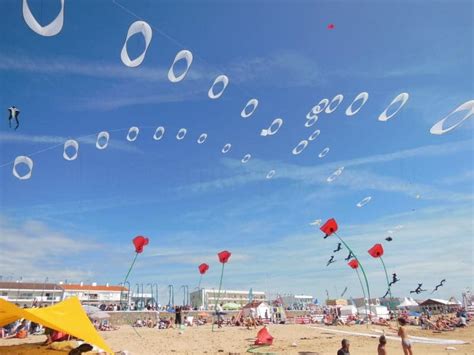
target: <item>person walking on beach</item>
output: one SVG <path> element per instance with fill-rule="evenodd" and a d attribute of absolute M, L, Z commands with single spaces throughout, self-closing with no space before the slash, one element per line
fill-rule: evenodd
<path fill-rule="evenodd" d="M 413 355 L 412 346 L 411 342 L 408 338 L 408 333 L 405 327 L 407 323 L 405 319 L 400 317 L 399 319 L 398 317 L 398 322 L 400 326 L 398 330 L 398 335 L 401 337 L 402 347 L 405 355 Z"/>
<path fill-rule="evenodd" d="M 386 343 L 386 339 L 384 335 L 381 335 L 379 339 L 379 342 L 377 350 L 378 350 L 378 355 L 387 355 L 387 352 L 385 348 Z"/>
<path fill-rule="evenodd" d="M 341 348 L 338 350 L 337 355 L 350 355 L 349 349 L 350 345 L 350 344 L 349 340 L 345 339 L 344 338 L 341 342 Z"/>
<path fill-rule="evenodd" d="M 223 312 L 223 304 L 221 303 L 217 305 L 216 310 L 217 320 L 218 328 L 222 328 L 223 318 L 222 316 Z"/>

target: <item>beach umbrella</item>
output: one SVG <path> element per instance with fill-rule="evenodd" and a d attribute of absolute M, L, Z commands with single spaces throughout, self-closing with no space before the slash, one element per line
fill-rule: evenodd
<path fill-rule="evenodd" d="M 223 278 L 224 272 L 224 267 L 230 258 L 231 254 L 229 251 L 225 250 L 223 251 L 222 251 L 217 254 L 219 261 L 222 265 L 220 280 L 219 285 L 218 295 L 216 298 L 215 307 L 216 315 L 217 313 L 217 304 L 218 306 L 221 291 Z M 213 321 L 212 327 L 212 331 L 214 331 L 214 323 Z"/>
<path fill-rule="evenodd" d="M 390 308 L 392 308 L 393 298 L 392 299 L 391 287 L 386 267 L 382 257 L 384 253 L 383 245 L 378 243 L 368 250 L 369 255 L 370 255 L 374 258 L 379 258 L 383 266 L 385 272 L 387 285 L 388 289 L 388 293 L 390 297 Z"/>
<path fill-rule="evenodd" d="M 324 239 L 334 234 L 349 251 L 357 262 L 360 267 L 363 274 L 366 285 L 369 303 L 371 298 L 369 285 L 367 277 L 364 269 L 359 259 L 353 251 L 345 241 L 336 233 L 338 229 L 338 225 L 335 219 L 331 218 L 324 223 L 319 229 L 325 234 Z"/>
<path fill-rule="evenodd" d="M 209 270 L 209 265 L 205 263 L 203 263 L 199 265 L 198 268 L 200 275 L 199 283 L 198 285 L 198 289 L 200 289 L 200 287 L 203 275 Z"/>

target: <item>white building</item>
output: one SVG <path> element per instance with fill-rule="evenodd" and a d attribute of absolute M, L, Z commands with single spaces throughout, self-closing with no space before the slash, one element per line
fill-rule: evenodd
<path fill-rule="evenodd" d="M 251 295 L 249 291 L 229 290 L 221 290 L 220 297 L 218 297 L 218 290 L 214 289 L 201 289 L 190 293 L 190 299 L 192 308 L 203 309 L 214 309 L 217 298 L 219 299 L 219 303 L 235 303 L 241 305 L 242 307 L 249 303 L 249 297 L 256 301 L 265 301 L 266 299 L 265 292 L 257 291 L 252 291 Z"/>
<path fill-rule="evenodd" d="M 62 284 L 61 286 L 64 290 L 64 299 L 75 296 L 77 296 L 81 303 L 98 305 L 103 304 L 119 304 L 121 295 L 122 295 L 122 299 L 127 299 L 128 289 L 121 286 L 112 286 L 108 284 L 104 285 L 98 285 L 95 283 L 88 285 L 81 284 Z"/>
<path fill-rule="evenodd" d="M 281 299 L 285 307 L 290 307 L 293 309 L 302 309 L 306 307 L 309 304 L 313 303 L 313 301 L 314 297 L 310 295 L 295 295 L 291 294 L 289 295 L 285 295 L 281 296 Z"/>
<path fill-rule="evenodd" d="M 10 302 L 19 304 L 21 306 L 27 305 L 25 306 L 31 307 L 34 303 L 38 305 L 49 305 L 62 301 L 64 290 L 58 285 L 50 283 L 40 283 L 18 282 L 0 282 L 0 297 Z"/>

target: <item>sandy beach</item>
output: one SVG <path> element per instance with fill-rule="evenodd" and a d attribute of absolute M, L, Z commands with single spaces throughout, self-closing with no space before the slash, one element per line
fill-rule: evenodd
<path fill-rule="evenodd" d="M 104 338 L 114 351 L 127 350 L 132 354 L 141 355 L 166 354 L 211 354 L 224 353 L 243 354 L 253 344 L 257 331 L 253 329 L 249 330 L 239 327 L 226 327 L 213 333 L 210 326 L 206 326 L 187 328 L 181 333 L 176 329 L 160 330 L 144 328 L 137 329 L 141 337 L 139 337 L 130 326 L 122 326 L 119 330 L 101 333 Z M 375 329 L 382 330 L 387 328 L 374 326 L 330 327 L 323 329 L 315 329 L 313 325 L 270 325 L 269 330 L 275 339 L 272 346 L 261 348 L 257 353 L 267 353 L 271 352 L 285 354 L 310 353 L 324 355 L 334 355 L 339 347 L 341 338 L 346 337 L 351 341 L 351 355 L 358 355 L 376 354 L 377 341 Z M 471 327 L 450 332 L 436 333 L 420 330 L 419 328 L 409 327 L 410 334 L 416 336 L 440 339 L 454 339 L 469 342 L 469 344 L 457 345 L 437 345 L 414 343 L 414 354 L 459 354 L 467 355 L 474 354 L 474 333 Z M 12 339 L 0 340 L 0 353 L 9 355 L 52 354 L 61 354 L 62 352 L 47 349 L 39 344 L 46 338 L 43 336 L 31 336 L 26 340 Z M 398 340 L 389 340 L 387 346 L 388 354 L 403 354 Z M 362 333 L 374 333 L 374 338 L 330 333 L 333 329 Z M 447 347 L 453 347 L 457 350 L 446 350 Z"/>

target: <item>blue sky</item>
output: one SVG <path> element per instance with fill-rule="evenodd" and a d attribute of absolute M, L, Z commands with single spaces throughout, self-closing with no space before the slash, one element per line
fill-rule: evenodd
<path fill-rule="evenodd" d="M 205 261 L 212 266 L 202 285 L 216 288 L 219 276 L 216 252 L 226 248 L 234 254 L 226 269 L 225 287 L 286 293 L 302 291 L 324 299 L 326 288 L 333 297 L 348 285 L 347 295 L 360 296 L 357 279 L 343 260 L 347 252 L 335 253 L 336 264 L 325 266 L 337 243 L 331 238 L 323 240 L 318 228 L 308 224 L 316 219 L 337 218 L 341 234 L 358 253 L 365 266 L 375 296 L 385 293 L 382 265 L 365 253 L 376 241 L 385 244 L 387 268 L 402 278 L 392 292 L 404 296 L 420 282 L 430 289 L 444 277 L 449 282 L 436 296 L 447 297 L 473 285 L 473 127 L 472 119 L 445 135 L 430 135 L 431 126 L 473 96 L 472 3 L 468 1 L 277 1 L 119 1 L 127 10 L 110 1 L 66 1 L 64 28 L 56 37 L 40 37 L 23 20 L 20 1 L 3 1 L 0 7 L 8 15 L 0 25 L 3 35 L 0 45 L 0 107 L 15 105 L 21 109 L 21 127 L 16 131 L 9 129 L 5 118 L 0 130 L 0 233 L 4 246 L 0 260 L 2 274 L 16 278 L 119 283 L 133 258 L 132 237 L 145 234 L 152 240 L 135 267 L 131 282 L 157 282 L 164 287 L 168 284 L 197 286 L 197 265 Z M 126 68 L 119 55 L 129 26 L 136 20 L 130 11 L 153 26 L 153 39 L 141 67 Z M 195 57 L 186 79 L 179 83 L 168 82 L 167 72 L 178 51 L 188 48 Z M 333 114 L 320 114 L 316 125 L 306 129 L 306 113 L 323 98 L 331 99 L 341 93 L 345 99 Z M 59 11 L 60 1 L 28 1 L 40 24 L 50 22 Z M 34 161 L 33 178 L 21 181 L 12 176 L 12 161 L 19 155 L 29 155 Z M 408 103 L 392 119 L 381 123 L 377 118 L 399 93 L 410 93 Z M 225 73 L 231 81 L 220 99 L 211 101 L 206 94 L 216 76 Z M 61 158 L 65 139 L 80 137 L 79 158 L 73 162 Z M 359 113 L 349 118 L 343 112 L 361 91 L 369 92 L 369 99 Z M 322 132 L 299 156 L 292 155 L 291 150 L 318 128 Z M 95 149 L 95 135 L 104 129 L 112 134 L 107 150 Z M 250 98 L 258 98 L 259 106 L 249 119 L 241 119 L 240 112 Z M 267 138 L 259 135 L 277 117 L 285 121 L 278 133 Z M 127 43 L 131 57 L 141 54 L 144 39 L 137 35 Z M 124 139 L 130 126 L 142 129 L 135 143 Z M 157 142 L 151 138 L 157 126 L 165 126 L 165 137 Z M 343 165 L 346 169 L 330 184 L 326 178 Z M 179 142 L 175 137 L 179 128 L 187 128 L 187 136 Z M 367 195 L 373 199 L 361 209 L 355 205 Z M 195 142 L 203 131 L 209 136 L 202 146 Z M 232 143 L 232 150 L 224 156 L 220 151 L 225 143 Z M 317 155 L 327 146 L 330 153 L 321 160 Z M 253 156 L 247 164 L 239 162 L 247 152 Z M 271 180 L 264 178 L 272 168 L 277 172 Z M 394 241 L 384 241 L 391 229 Z M 327 30 L 328 23 L 335 23 L 335 30 Z"/>

